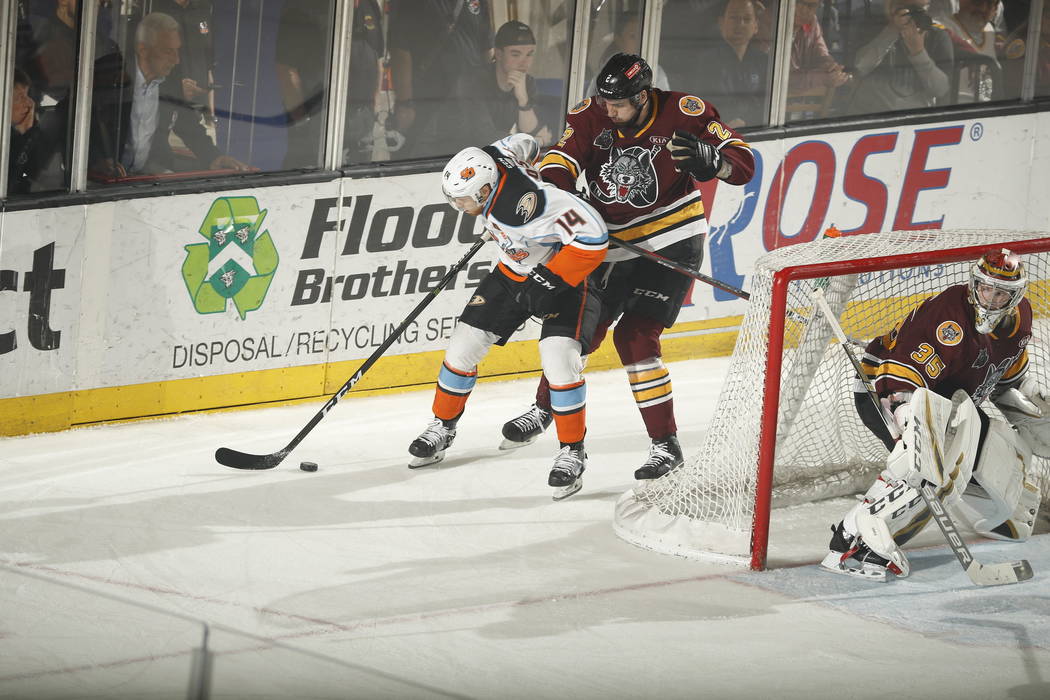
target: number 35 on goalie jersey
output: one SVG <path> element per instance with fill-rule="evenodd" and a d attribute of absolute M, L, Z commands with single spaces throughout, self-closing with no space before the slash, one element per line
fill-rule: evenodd
<path fill-rule="evenodd" d="M 509 277 L 519 281 L 538 265 L 543 264 L 570 285 L 576 286 L 604 261 L 608 245 L 608 230 L 601 216 L 587 203 L 575 195 L 540 180 L 538 174 L 525 160 L 531 136 L 516 133 L 484 148 L 496 163 L 499 177 L 495 190 L 483 213 L 486 227 L 494 241 L 499 245 L 499 269 Z"/>
<path fill-rule="evenodd" d="M 917 388 L 927 388 L 947 398 L 957 389 L 964 389 L 978 405 L 992 393 L 1019 382 L 1028 367 L 1027 345 L 1031 339 L 1032 311 L 1028 299 L 1023 299 L 1010 315 L 990 334 L 979 334 L 975 328 L 974 311 L 969 301 L 967 284 L 950 287 L 924 302 L 905 318 L 889 333 L 869 343 L 861 363 L 865 373 L 873 380 L 878 395 L 885 396 L 897 391 L 912 391 Z"/>

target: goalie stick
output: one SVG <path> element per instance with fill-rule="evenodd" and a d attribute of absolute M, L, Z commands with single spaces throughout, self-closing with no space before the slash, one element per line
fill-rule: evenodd
<path fill-rule="evenodd" d="M 989 564 L 982 564 L 975 559 L 959 533 L 953 520 L 935 493 L 931 484 L 924 482 L 918 491 L 956 557 L 973 583 L 982 586 L 1010 584 L 1033 578 L 1033 571 L 1028 560 Z M 818 287 L 812 291 L 812 298 L 822 311 L 870 398 L 893 438 L 898 439 L 901 435 L 894 422 L 887 417 L 871 381 L 864 372 L 859 362 L 849 346 L 849 342 L 837 318 L 833 313 L 824 296 L 823 289 Z M 933 453 L 941 473 L 946 473 L 941 463 L 942 457 L 939 444 L 933 439 Z"/>
<path fill-rule="evenodd" d="M 218 463 L 231 468 L 246 470 L 262 470 L 274 468 L 299 444 L 340 400 L 405 331 L 410 323 L 424 310 L 485 243 L 487 236 L 482 236 L 471 247 L 458 262 L 453 265 L 433 289 L 429 291 L 403 321 L 365 361 L 347 382 L 327 400 L 325 404 L 284 448 L 271 454 L 261 455 L 246 453 L 224 447 L 216 449 L 215 458 Z"/>

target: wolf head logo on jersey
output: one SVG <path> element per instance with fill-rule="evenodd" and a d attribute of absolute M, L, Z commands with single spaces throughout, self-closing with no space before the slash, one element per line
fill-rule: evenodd
<path fill-rule="evenodd" d="M 627 203 L 635 207 L 642 208 L 653 204 L 656 200 L 658 192 L 658 180 L 653 160 L 660 147 L 647 149 L 637 145 L 625 148 L 614 148 L 610 155 L 610 160 L 600 167 L 600 176 L 606 187 L 604 189 L 599 183 L 591 182 L 592 195 L 604 203 Z"/>

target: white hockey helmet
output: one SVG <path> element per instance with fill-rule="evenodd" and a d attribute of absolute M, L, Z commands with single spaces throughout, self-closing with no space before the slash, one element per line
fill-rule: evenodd
<path fill-rule="evenodd" d="M 972 267 L 969 288 L 969 298 L 975 309 L 977 331 L 983 334 L 991 333 L 1003 318 L 1019 304 L 1025 293 L 1028 281 L 1024 267 L 1020 260 L 1019 256 L 1004 248 L 986 253 Z"/>
<path fill-rule="evenodd" d="M 453 209 L 464 211 L 464 198 L 468 198 L 478 206 L 483 206 L 495 190 L 499 177 L 497 166 L 492 157 L 478 147 L 469 147 L 462 150 L 450 159 L 442 172 L 442 190 Z M 489 185 L 489 190 L 484 192 L 485 185 Z"/>

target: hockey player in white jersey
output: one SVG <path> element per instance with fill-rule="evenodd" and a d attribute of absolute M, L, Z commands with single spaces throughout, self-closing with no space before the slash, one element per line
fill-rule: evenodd
<path fill-rule="evenodd" d="M 531 316 L 543 319 L 539 346 L 542 368 L 551 385 L 552 408 L 560 446 L 548 479 L 557 501 L 579 490 L 586 461 L 584 445 L 586 391 L 583 350 L 588 347 L 599 317 L 600 305 L 587 277 L 604 259 L 608 244 L 607 226 L 591 206 L 576 196 L 540 180 L 531 166 L 539 150 L 536 141 L 528 134 L 514 134 L 484 148 L 468 147 L 451 158 L 442 174 L 442 189 L 451 206 L 470 215 L 484 216 L 485 234 L 499 245 L 497 267 L 485 277 L 467 303 L 454 330 L 440 370 L 433 405 L 433 420 L 409 448 L 412 469 L 440 461 L 456 435 L 456 426 L 477 379 L 477 366 L 493 344 L 504 345 L 516 329 Z"/>

